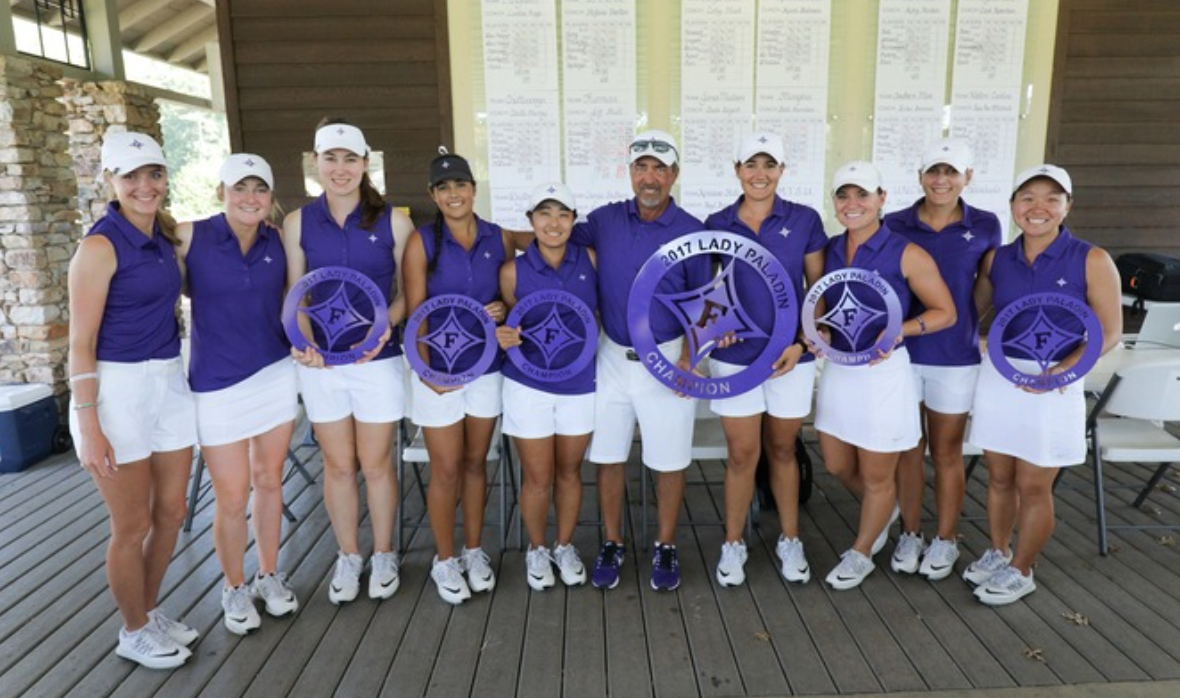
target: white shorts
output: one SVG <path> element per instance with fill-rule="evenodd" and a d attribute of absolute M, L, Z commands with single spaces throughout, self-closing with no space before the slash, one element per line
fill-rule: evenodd
<path fill-rule="evenodd" d="M 902 452 L 917 446 L 921 436 L 918 403 L 908 352 L 904 347 L 900 347 L 885 361 L 876 365 L 846 366 L 826 361 L 818 389 L 815 428 L 859 448 L 882 453 Z"/>
<path fill-rule="evenodd" d="M 195 406 L 180 358 L 127 363 L 98 361 L 96 371 L 98 375 L 97 414 L 103 432 L 114 452 L 116 465 L 144 460 L 158 452 L 169 452 L 193 446 L 197 441 Z M 71 434 L 79 454 L 84 446 L 73 398 L 71 398 L 69 421 Z"/>
<path fill-rule="evenodd" d="M 497 418 L 502 412 L 502 373 L 497 372 L 484 375 L 458 389 L 440 395 L 425 384 L 415 372 L 411 377 L 411 415 L 413 423 L 422 427 L 445 427 L 456 423 L 468 416 L 483 418 Z"/>
<path fill-rule="evenodd" d="M 1072 383 L 1061 392 L 1054 390 L 1039 394 L 1023 391 L 1002 377 L 990 361 L 984 361 L 981 367 L 967 442 L 982 449 L 1012 456 L 1038 466 L 1055 467 L 1076 465 L 1084 462 L 1087 455 L 1085 430 L 1086 410 L 1083 381 Z M 1035 361 L 1010 359 L 1011 363 L 1021 371 L 1033 374 L 1041 372 Z"/>
<path fill-rule="evenodd" d="M 709 406 L 713 413 L 726 417 L 744 417 L 767 413 L 774 417 L 784 419 L 800 419 L 807 416 L 811 410 L 816 370 L 816 362 L 799 363 L 788 373 L 765 382 L 760 386 L 738 396 L 711 400 Z M 710 359 L 710 375 L 714 377 L 726 377 L 746 369 L 747 367 Z"/>
<path fill-rule="evenodd" d="M 679 396 L 652 376 L 641 362 L 626 358 L 627 348 L 614 343 L 603 334 L 600 338 L 597 359 L 597 386 L 595 404 L 595 428 L 588 454 L 589 461 L 604 464 L 627 462 L 637 419 L 641 430 L 643 464 L 656 471 L 680 471 L 690 465 L 696 400 Z M 662 353 L 669 358 L 679 356 L 680 339 L 660 346 Z"/>
<path fill-rule="evenodd" d="M 405 414 L 405 374 L 404 360 L 401 355 L 362 364 L 348 364 L 325 368 L 310 368 L 298 365 L 299 384 L 308 418 L 312 423 L 330 423 L 352 416 L 356 421 L 368 423 L 386 423 L 399 421 Z"/>
<path fill-rule="evenodd" d="M 594 430 L 594 411 L 595 397 L 594 393 L 571 395 L 554 394 L 529 387 L 506 377 L 503 382 L 503 433 L 524 439 L 538 439 L 556 435 L 573 436 L 588 434 Z"/>
<path fill-rule="evenodd" d="M 262 369 L 234 385 L 215 391 L 193 393 L 196 409 L 199 441 L 202 446 L 216 446 L 232 443 L 263 434 L 296 418 L 298 407 L 298 386 L 294 360 L 286 357 Z"/>
<path fill-rule="evenodd" d="M 965 414 L 971 411 L 979 370 L 978 365 L 956 366 L 943 366 L 912 364 L 915 386 L 919 401 L 929 409 L 944 414 Z"/>

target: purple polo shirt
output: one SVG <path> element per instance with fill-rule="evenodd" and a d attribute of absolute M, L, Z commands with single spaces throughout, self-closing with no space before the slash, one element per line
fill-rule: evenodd
<path fill-rule="evenodd" d="M 804 259 L 806 255 L 823 249 L 828 240 L 818 213 L 810 207 L 785 200 L 776 195 L 771 214 L 763 221 L 760 233 L 754 231 L 739 218 L 739 209 L 744 196 L 731 205 L 710 215 L 705 222 L 706 229 L 732 232 L 754 241 L 770 251 L 786 270 L 796 287 L 796 297 L 801 300 L 805 284 Z M 759 327 L 768 332 L 773 327 L 775 315 L 773 298 L 758 272 L 748 264 L 738 262 L 733 265 L 738 297 L 743 299 L 743 309 Z M 733 365 L 749 366 L 765 348 L 767 339 L 752 339 L 711 353 L 710 357 Z M 814 355 L 806 352 L 800 362 L 814 361 Z"/>
<path fill-rule="evenodd" d="M 194 223 L 191 243 L 185 259 L 192 310 L 192 328 L 189 382 L 194 392 L 208 392 L 231 386 L 289 355 L 289 344 L 280 320 L 286 280 L 286 261 L 279 231 L 264 223 L 259 226 L 257 239 L 244 255 L 224 215 L 219 215 Z"/>
<path fill-rule="evenodd" d="M 180 355 L 179 326 L 174 312 L 181 288 L 181 277 L 174 245 L 164 238 L 159 226 L 155 224 L 153 237 L 147 236 L 123 217 L 118 202 L 110 202 L 105 217 L 100 218 L 86 235 L 101 235 L 112 243 L 116 257 L 116 270 L 110 282 L 101 324 L 97 334 L 96 354 L 97 360 L 124 363 L 132 363 L 155 359 L 171 359 Z"/>
<path fill-rule="evenodd" d="M 388 305 L 394 284 L 396 265 L 393 255 L 394 245 L 390 220 L 391 208 L 388 204 L 371 229 L 362 229 L 360 204 L 348 215 L 342 228 L 333 218 L 325 198 L 323 194 L 314 201 L 301 208 L 301 246 L 304 253 L 308 272 L 327 266 L 341 266 L 361 272 L 376 284 Z M 368 332 L 369 326 L 363 326 L 345 332 L 338 337 L 332 349 L 342 351 L 363 340 Z M 348 300 L 364 317 L 372 317 L 372 307 L 360 289 L 348 286 Z M 396 330 L 375 359 L 382 359 L 400 355 L 401 349 Z M 322 302 L 337 291 L 333 284 L 321 284 L 312 292 L 312 303 Z M 327 341 L 321 330 L 312 323 L 315 342 L 319 347 L 327 347 Z"/>
<path fill-rule="evenodd" d="M 993 287 L 993 304 L 998 315 L 1010 304 L 1027 295 L 1048 292 L 1060 293 L 1085 302 L 1087 292 L 1086 259 L 1093 246 L 1087 242 L 1076 238 L 1063 225 L 1056 239 L 1029 266 L 1023 250 L 1023 234 L 1014 241 L 999 248 L 994 257 L 989 276 Z M 1080 334 L 1085 330 L 1081 321 L 1064 309 L 1049 307 L 1044 309 L 1048 320 L 1066 332 Z M 1023 312 L 1014 318 L 1005 331 L 1005 337 L 1017 337 L 1036 321 L 1037 313 Z M 1013 358 L 1034 358 L 1009 345 L 1004 353 Z M 1076 348 L 1076 344 L 1064 345 L 1053 359 L 1058 360 Z"/>
<path fill-rule="evenodd" d="M 910 306 L 912 293 L 901 269 L 902 256 L 909 242 L 904 238 L 893 233 L 887 225 L 882 223 L 878 231 L 856 249 L 853 260 L 846 260 L 847 240 L 847 231 L 829 241 L 825 256 L 825 274 L 851 267 L 875 271 L 893 288 L 903 311 Z M 873 344 L 886 326 L 885 304 L 881 296 L 864 284 L 855 282 L 847 284 L 835 284 L 823 294 L 828 310 L 835 308 L 846 285 L 855 296 L 858 302 L 882 313 L 880 317 L 868 322 L 858 335 L 857 346 L 862 349 Z M 830 344 L 839 351 L 850 351 L 854 349 L 841 333 L 833 330 Z"/>
<path fill-rule="evenodd" d="M 593 311 L 598 309 L 597 284 L 597 273 L 585 248 L 574 244 L 567 244 L 565 255 L 557 269 L 548 265 L 534 241 L 523 255 L 516 258 L 516 285 L 514 294 L 518 302 L 536 292 L 548 290 L 564 290 L 578 297 Z M 538 390 L 561 395 L 574 395 L 590 393 L 595 390 L 596 369 L 594 360 L 577 375 L 558 382 L 541 382 L 525 374 L 510 361 L 503 364 L 503 376 Z M 583 346 L 581 342 L 575 342 L 554 353 L 548 365 L 543 354 L 537 345 L 526 339 L 520 350 L 530 362 L 539 366 L 564 366 L 579 355 Z M 573 311 L 559 306 L 559 316 L 567 327 L 576 331 L 582 324 Z M 543 321 L 550 310 L 547 304 L 534 309 L 524 320 L 525 325 Z"/>
<path fill-rule="evenodd" d="M 465 250 L 453 235 L 444 221 L 440 256 L 433 272 L 427 279 L 427 297 L 433 297 L 445 294 L 457 294 L 466 296 L 484 305 L 500 299 L 499 271 L 506 259 L 501 226 L 476 218 L 476 238 L 470 250 Z M 483 349 L 483 344 L 479 342 L 457 357 L 453 371 L 458 372 L 474 364 Z M 428 264 L 436 255 L 433 223 L 418 228 Z M 464 329 L 476 336 L 482 337 L 483 330 L 476 318 L 462 311 L 455 316 Z M 427 326 L 433 329 L 445 321 L 450 311 L 439 310 L 429 316 Z M 448 370 L 444 358 L 431 348 L 430 353 L 430 367 L 436 370 Z M 498 350 L 496 358 L 485 373 L 499 372 L 504 357 L 503 351 Z"/>
<path fill-rule="evenodd" d="M 703 224 L 678 206 L 673 199 L 657 220 L 649 222 L 641 220 L 634 199 L 604 205 L 592 212 L 585 221 L 575 225 L 571 240 L 577 244 L 596 248 L 599 262 L 598 286 L 601 322 L 606 335 L 614 342 L 623 346 L 632 346 L 630 330 L 627 322 L 627 307 L 630 291 L 641 267 L 660 246 L 683 235 L 704 230 Z M 697 288 L 708 282 L 710 275 L 708 256 L 699 255 L 672 268 L 662 279 L 657 289 L 657 293 L 677 293 Z M 655 341 L 661 343 L 683 336 L 684 330 L 676 316 L 660 303 L 651 303 L 650 321 Z"/>
<path fill-rule="evenodd" d="M 999 219 L 992 213 L 971 207 L 961 199 L 962 219 L 937 232 L 920 220 L 918 210 L 924 199 L 919 199 L 912 207 L 887 214 L 885 222 L 893 232 L 922 247 L 935 261 L 952 297 L 957 313 L 956 323 L 951 327 L 929 335 L 907 338 L 907 345 L 912 361 L 917 364 L 940 366 L 962 366 L 979 364 L 980 359 L 978 332 L 979 320 L 973 297 L 973 293 L 980 262 L 987 252 L 1000 246 L 1002 237 Z M 906 317 L 915 317 L 926 310 L 919 299 L 914 298 Z"/>

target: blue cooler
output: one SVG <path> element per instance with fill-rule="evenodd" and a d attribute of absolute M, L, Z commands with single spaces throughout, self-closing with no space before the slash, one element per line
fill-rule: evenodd
<path fill-rule="evenodd" d="M 57 408 L 51 387 L 44 384 L 0 385 L 0 473 L 16 473 L 51 454 L 58 418 Z"/>

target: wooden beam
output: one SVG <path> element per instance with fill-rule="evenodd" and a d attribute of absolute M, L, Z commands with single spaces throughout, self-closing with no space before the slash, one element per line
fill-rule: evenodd
<path fill-rule="evenodd" d="M 167 5 L 168 0 L 142 0 L 128 6 L 118 13 L 119 26 L 123 31 L 146 19 Z"/>
<path fill-rule="evenodd" d="M 217 27 L 213 25 L 202 30 L 192 37 L 186 40 L 167 56 L 167 61 L 171 63 L 185 63 L 198 54 L 203 54 L 207 43 L 217 40 L 218 36 Z"/>
<path fill-rule="evenodd" d="M 196 24 L 205 24 L 211 17 L 214 10 L 203 5 L 195 5 L 177 14 L 173 17 L 157 25 L 141 37 L 134 46 L 134 51 L 140 53 L 149 52 L 162 44 L 169 43 L 174 43 L 177 36 L 185 34 Z"/>

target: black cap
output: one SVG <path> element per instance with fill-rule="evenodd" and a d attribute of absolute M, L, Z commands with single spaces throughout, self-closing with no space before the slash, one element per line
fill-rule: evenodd
<path fill-rule="evenodd" d="M 451 180 L 465 181 L 473 183 L 475 182 L 470 166 L 466 159 L 458 155 L 448 153 L 444 147 L 439 148 L 440 155 L 431 162 L 429 170 L 429 186 L 433 188 L 442 181 Z"/>

